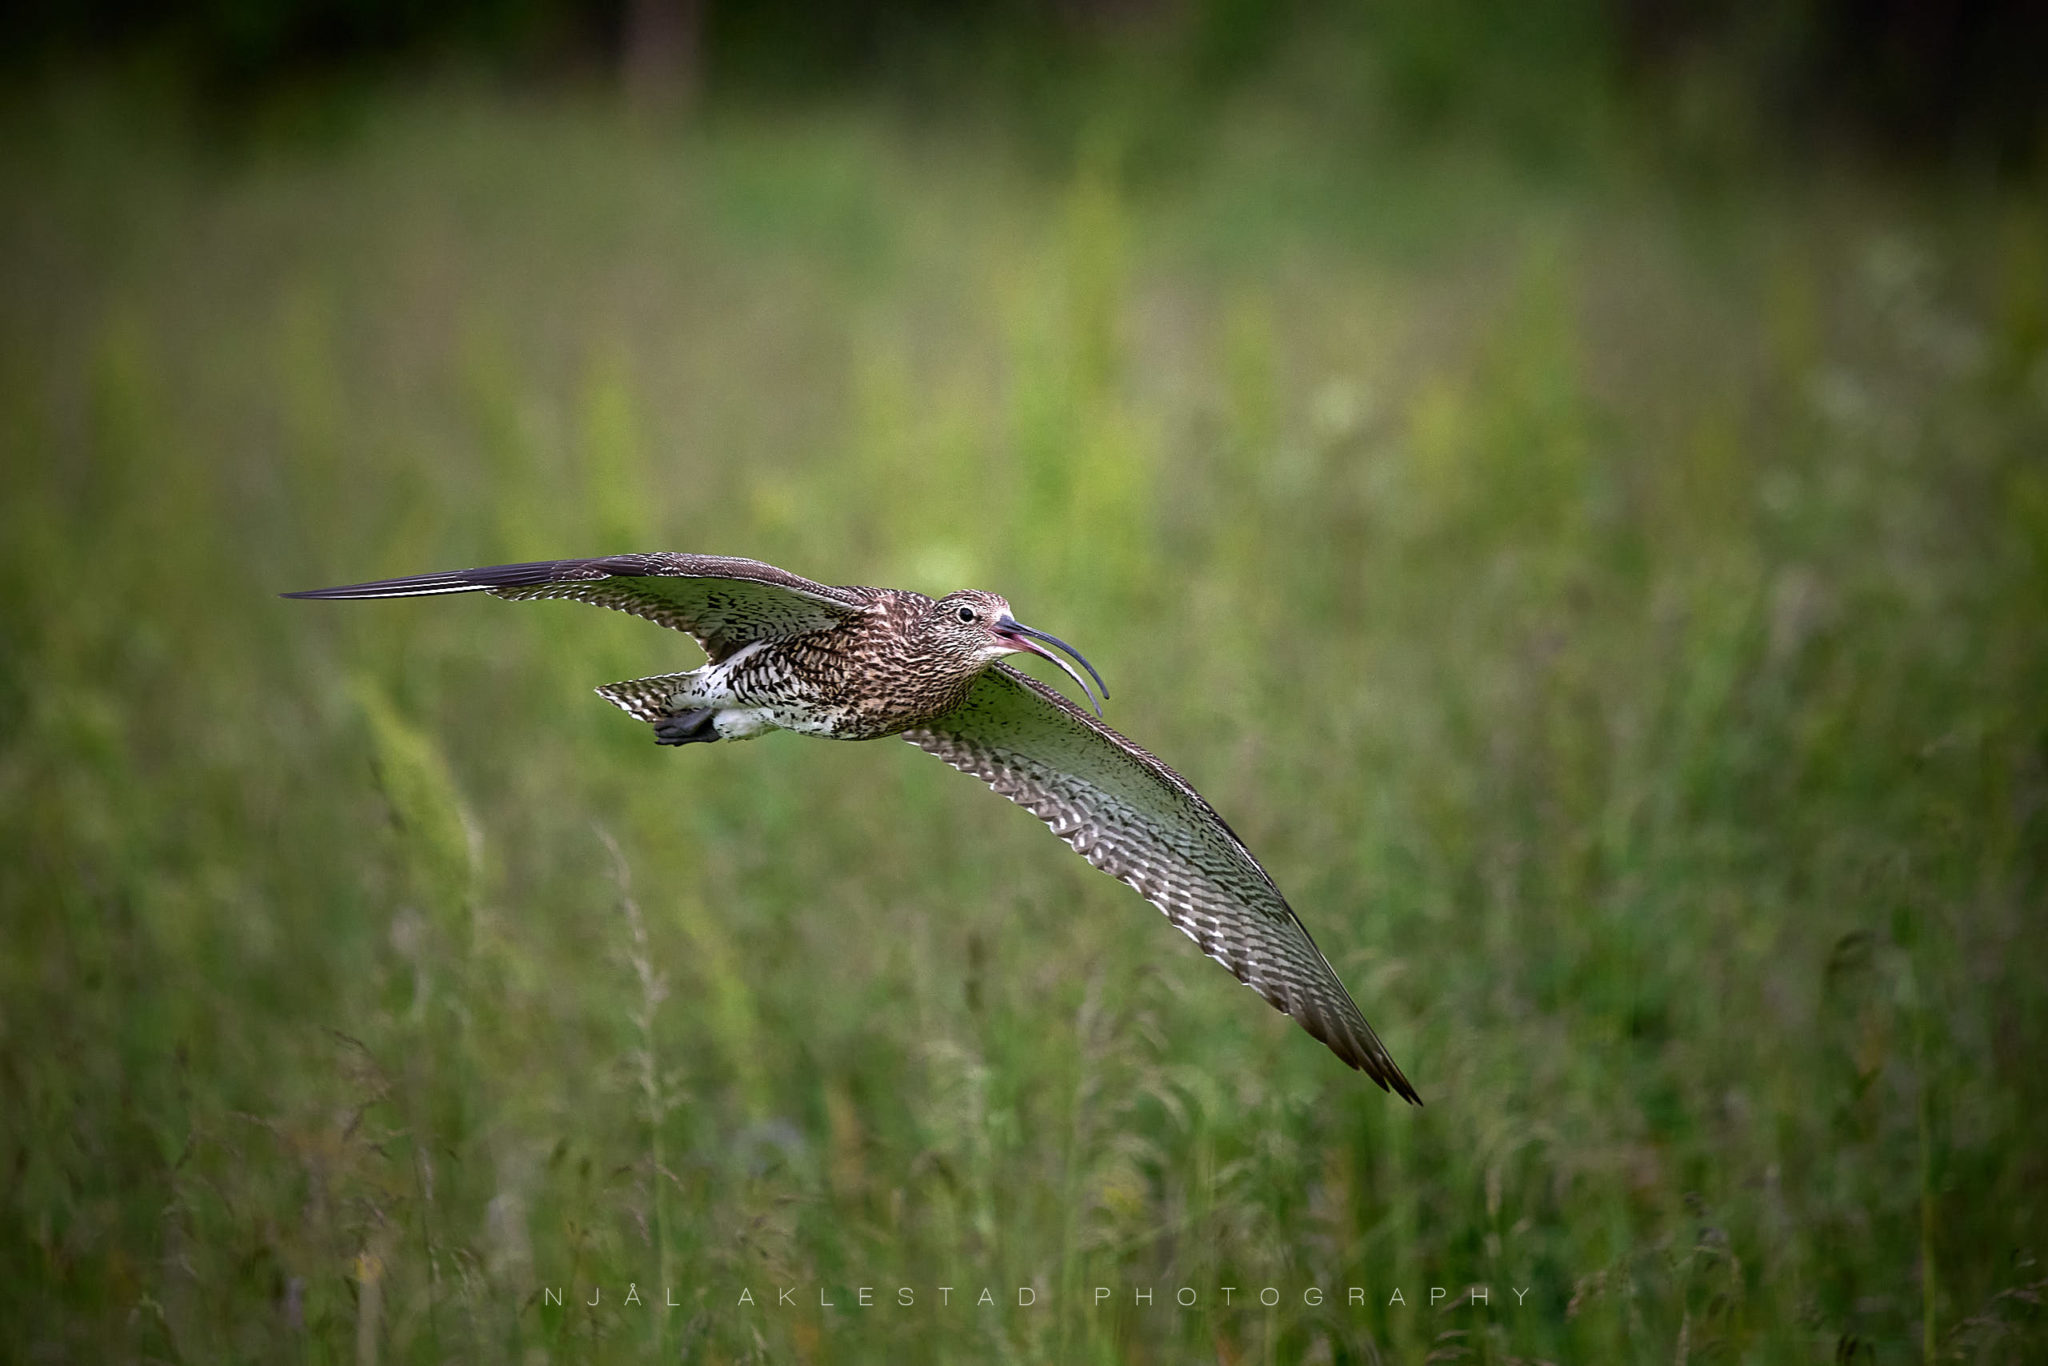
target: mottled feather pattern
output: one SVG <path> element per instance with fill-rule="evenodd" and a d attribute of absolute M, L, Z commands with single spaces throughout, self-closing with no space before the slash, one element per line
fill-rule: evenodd
<path fill-rule="evenodd" d="M 488 591 L 507 600 L 567 598 L 630 613 L 694 636 L 715 664 L 756 640 L 790 640 L 843 625 L 870 607 L 877 591 L 825 586 L 755 561 L 726 557 L 655 554 L 553 563 L 550 576 L 537 582 L 481 585 Z"/>
<path fill-rule="evenodd" d="M 1056 691 L 999 663 L 984 673 L 961 708 L 904 737 L 1031 811 L 1093 865 L 1137 890 L 1200 947 L 1349 1063 L 1408 1099 L 1417 1098 L 1328 963 L 1262 868 L 1209 805 L 1170 767 L 1081 711 Z"/>

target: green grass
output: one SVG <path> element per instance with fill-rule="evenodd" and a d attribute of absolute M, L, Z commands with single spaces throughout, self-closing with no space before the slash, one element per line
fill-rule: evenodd
<path fill-rule="evenodd" d="M 2048 217 L 2036 197 L 1834 179 L 1679 188 L 1642 169 L 1532 175 L 1467 148 L 1354 157 L 1288 117 L 1249 106 L 1190 167 L 1146 179 L 1108 138 L 1064 174 L 993 135 L 855 111 L 717 116 L 688 134 L 639 129 L 593 104 L 388 96 L 340 143 L 212 155 L 106 96 L 16 101 L 0 165 L 0 1356 L 28 1360 L 694 1360 L 1178 1362 L 2028 1360 L 2046 1350 L 2048 1115 Z M 1089 653 L 1115 688 L 1110 720 L 1188 774 L 1264 858 L 1429 1104 L 1412 1110 L 1363 1082 L 1022 813 L 908 746 L 802 740 L 665 751 L 588 689 L 692 661 L 682 638 L 570 604 L 280 602 L 276 591 L 444 567 L 649 547 L 750 554 L 832 582 L 989 587 Z"/>

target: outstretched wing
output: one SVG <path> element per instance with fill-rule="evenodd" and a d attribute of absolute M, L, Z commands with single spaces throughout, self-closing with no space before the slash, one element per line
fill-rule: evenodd
<path fill-rule="evenodd" d="M 999 663 L 984 672 L 962 704 L 925 728 L 905 732 L 905 739 L 986 782 L 993 790 L 1033 812 L 1090 863 L 1136 889 L 1209 955 L 1329 1047 L 1341 1060 L 1412 1102 L 1421 1103 L 1332 968 L 1258 862 L 1202 797 L 1171 768 L 1089 716 L 1053 689 Z"/>
<path fill-rule="evenodd" d="M 866 610 L 873 597 L 862 589 L 821 585 L 762 562 L 741 558 L 663 552 L 494 566 L 283 594 L 291 598 L 354 600 L 484 591 L 509 600 L 565 598 L 627 612 L 694 636 L 713 662 L 721 661 L 749 642 L 796 637 L 837 626 Z"/>

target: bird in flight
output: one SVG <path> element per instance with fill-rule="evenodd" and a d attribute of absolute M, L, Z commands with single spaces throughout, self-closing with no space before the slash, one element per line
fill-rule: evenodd
<path fill-rule="evenodd" d="M 664 746 L 739 740 L 777 729 L 850 741 L 900 735 L 1033 813 L 1094 866 L 1134 888 L 1210 956 L 1378 1085 L 1420 1105 L 1420 1099 L 1265 870 L 1196 790 L 1166 764 L 1105 725 L 1088 682 L 1047 645 L 1067 652 L 1107 697 L 1099 673 L 1067 643 L 1016 621 L 1005 598 L 966 589 L 935 599 L 913 591 L 819 584 L 757 560 L 703 555 L 651 553 L 494 566 L 286 594 L 290 598 L 353 600 L 486 592 L 507 600 L 570 599 L 630 613 L 693 636 L 708 658 L 702 668 L 599 686 L 598 694 L 651 727 Z M 1018 652 L 1050 659 L 1079 687 L 1096 714 L 1000 660 Z"/>

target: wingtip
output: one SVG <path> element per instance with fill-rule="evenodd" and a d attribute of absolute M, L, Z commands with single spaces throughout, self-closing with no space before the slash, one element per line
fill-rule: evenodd
<path fill-rule="evenodd" d="M 1343 1062 L 1364 1074 L 1381 1089 L 1419 1107 L 1424 1103 L 1399 1066 L 1353 1005 L 1353 1029 L 1340 1030 L 1338 1038 L 1328 1037 L 1312 1029 Z"/>
<path fill-rule="evenodd" d="M 1365 1040 L 1354 1036 L 1344 1040 L 1344 1048 L 1331 1043 L 1332 1050 L 1346 1064 L 1363 1073 L 1381 1089 L 1419 1107 L 1425 1104 L 1403 1072 L 1367 1026 Z"/>
<path fill-rule="evenodd" d="M 1400 1068 L 1382 1048 L 1372 1060 L 1378 1077 L 1390 1092 L 1419 1107 L 1423 1105 L 1421 1098 Z"/>
<path fill-rule="evenodd" d="M 1387 1058 L 1381 1057 L 1352 1062 L 1352 1066 L 1363 1072 L 1384 1091 L 1396 1096 L 1417 1107 L 1424 1107 L 1424 1102 L 1400 1069 Z"/>
<path fill-rule="evenodd" d="M 298 590 L 279 593 L 280 598 L 306 600 L 355 601 L 441 595 L 477 591 L 491 591 L 500 585 L 484 577 L 486 570 L 454 573 L 440 573 L 306 590 Z"/>
<path fill-rule="evenodd" d="M 297 600 L 346 600 L 374 596 L 348 588 L 331 588 L 327 589 L 300 590 L 277 593 L 278 598 Z"/>

